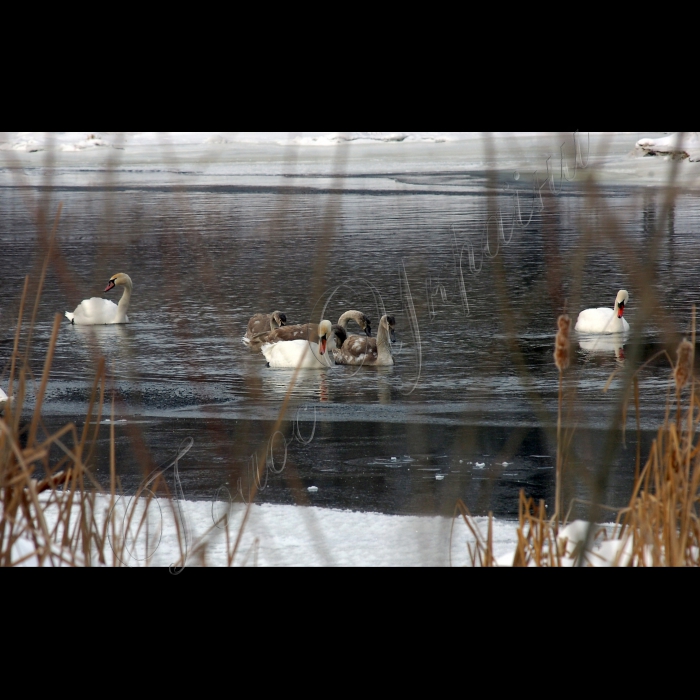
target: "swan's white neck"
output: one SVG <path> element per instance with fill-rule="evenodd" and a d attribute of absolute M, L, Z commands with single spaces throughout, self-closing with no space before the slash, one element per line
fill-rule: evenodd
<path fill-rule="evenodd" d="M 132 291 L 132 285 L 128 282 L 123 285 L 124 289 L 122 296 L 117 306 L 117 312 L 115 320 L 116 323 L 121 323 L 125 321 Z"/>
<path fill-rule="evenodd" d="M 619 316 L 619 307 L 617 299 L 616 299 L 613 306 L 613 314 L 610 320 L 606 325 L 606 330 L 613 332 L 620 332 L 624 330 L 623 317 Z"/>

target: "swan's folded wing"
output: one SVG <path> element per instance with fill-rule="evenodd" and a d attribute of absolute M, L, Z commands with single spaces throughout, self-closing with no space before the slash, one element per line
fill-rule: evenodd
<path fill-rule="evenodd" d="M 282 326 L 272 330 L 268 336 L 268 342 L 273 343 L 280 341 L 307 340 L 316 343 L 318 342 L 318 324 L 300 324 L 296 325 Z"/>
<path fill-rule="evenodd" d="M 247 327 L 246 337 L 250 339 L 259 334 L 270 330 L 270 315 L 268 314 L 259 313 L 252 316 L 249 320 Z"/>
<path fill-rule="evenodd" d="M 321 355 L 318 344 L 301 339 L 286 341 L 280 341 L 272 343 L 266 343 L 261 347 L 261 351 L 271 368 L 288 368 L 293 369 L 297 367 L 308 369 L 328 368 L 332 363 L 330 352 Z"/>
<path fill-rule="evenodd" d="M 608 334 L 621 332 L 629 330 L 629 323 L 622 317 L 618 317 L 617 313 L 612 309 L 607 307 L 599 307 L 582 310 L 577 319 L 575 330 L 582 333 L 603 334 Z"/>
<path fill-rule="evenodd" d="M 81 302 L 73 313 L 73 322 L 77 324 L 86 325 L 96 325 L 113 323 L 117 315 L 118 307 L 114 302 L 97 297 L 92 297 Z"/>

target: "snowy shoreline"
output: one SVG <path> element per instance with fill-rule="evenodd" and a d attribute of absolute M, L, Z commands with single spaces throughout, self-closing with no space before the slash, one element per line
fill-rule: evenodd
<path fill-rule="evenodd" d="M 52 171 L 52 186 L 103 186 L 99 173 L 113 173 L 119 184 L 148 184 L 206 185 L 210 186 L 236 184 L 243 178 L 249 184 L 261 184 L 251 178 L 327 176 L 335 178 L 342 174 L 383 175 L 391 177 L 391 173 L 468 172 L 501 171 L 524 187 L 529 179 L 542 184 L 551 178 L 550 186 L 592 176 L 604 185 L 663 186 L 668 182 L 672 167 L 676 168 L 676 186 L 700 187 L 700 168 L 695 161 L 700 152 L 695 147 L 700 143 L 696 132 L 687 132 L 681 156 L 675 148 L 675 134 L 637 132 L 355 132 L 344 133 L 322 132 L 11 132 L 0 132 L 0 185 L 41 185 L 45 172 Z"/>
<path fill-rule="evenodd" d="M 231 563 L 235 566 L 340 566 L 344 567 L 403 566 L 471 566 L 467 543 L 474 545 L 474 539 L 461 517 L 391 515 L 297 505 L 252 504 L 238 550 Z M 245 504 L 216 501 L 171 501 L 161 498 L 151 501 L 145 527 L 128 538 L 127 547 L 122 551 L 111 545 L 106 549 L 107 565 L 168 567 L 181 564 L 183 551 L 186 566 L 228 566 L 232 549 L 246 510 Z M 497 566 L 511 566 L 517 542 L 517 521 L 492 519 L 492 544 Z M 591 549 L 588 564 L 592 566 L 611 566 L 625 543 L 619 540 L 597 540 Z M 562 566 L 575 566 L 574 549 L 585 539 L 587 523 L 575 520 L 560 532 L 560 541 L 566 540 L 568 557 L 562 559 Z M 128 495 L 112 506 L 118 530 L 132 511 L 140 519 L 146 499 L 131 500 Z M 27 557 L 19 566 L 39 566 L 32 540 L 22 537 L 13 544 L 13 562 Z M 50 531 L 57 525 L 56 495 L 40 494 L 45 521 Z M 110 508 L 110 497 L 98 495 L 95 500 L 94 523 L 101 529 Z M 65 566 L 70 558 L 56 544 L 49 546 L 52 553 L 43 566 Z M 486 537 L 488 517 L 472 517 L 471 522 Z M 222 519 L 227 512 L 230 519 L 228 550 Z M 179 526 L 187 539 L 178 539 L 175 517 L 180 519 Z M 612 532 L 612 525 L 602 525 L 596 530 Z M 78 508 L 74 505 L 74 518 L 78 517 Z"/>
<path fill-rule="evenodd" d="M 211 146 L 233 144 L 249 144 L 287 146 L 335 146 L 343 144 L 398 143 L 439 143 L 483 140 L 487 135 L 483 132 L 305 132 L 301 133 L 287 132 L 6 132 L 0 134 L 0 150 L 10 150 L 32 152 L 51 149 L 66 152 L 72 152 L 101 147 L 130 148 L 153 146 Z M 527 138 L 547 136 L 559 137 L 558 132 L 490 132 L 487 136 L 494 139 Z M 621 132 L 596 132 L 591 135 L 601 135 Z"/>

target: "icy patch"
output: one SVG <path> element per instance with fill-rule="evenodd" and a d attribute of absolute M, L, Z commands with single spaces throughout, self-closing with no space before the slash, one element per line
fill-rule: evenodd
<path fill-rule="evenodd" d="M 318 492 L 318 487 L 316 486 L 311 486 L 307 488 L 307 491 L 313 493 Z"/>

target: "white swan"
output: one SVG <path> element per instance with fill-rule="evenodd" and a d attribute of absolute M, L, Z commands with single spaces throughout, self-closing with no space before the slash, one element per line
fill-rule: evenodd
<path fill-rule="evenodd" d="M 394 361 L 391 352 L 390 341 L 394 342 L 395 338 L 394 334 L 395 320 L 393 316 L 383 315 L 380 321 L 376 339 L 362 336 L 349 336 L 339 349 L 334 350 L 333 354 L 336 364 L 372 366 L 380 366 L 393 365 Z"/>
<path fill-rule="evenodd" d="M 270 368 L 328 368 L 334 364 L 331 352 L 336 346 L 336 335 L 333 331 L 330 321 L 324 319 L 318 326 L 319 339 L 318 343 L 304 339 L 282 340 L 272 343 L 266 343 L 260 348 Z"/>
<path fill-rule="evenodd" d="M 118 285 L 124 286 L 124 291 L 118 305 L 111 301 L 97 297 L 84 300 L 77 306 L 73 312 L 65 312 L 65 316 L 74 324 L 85 325 L 117 324 L 129 322 L 127 311 L 133 287 L 131 278 L 126 273 L 117 273 L 111 277 L 104 291 L 106 292 Z"/>
<path fill-rule="evenodd" d="M 247 344 L 266 342 L 271 331 L 286 324 L 286 315 L 278 311 L 275 311 L 270 314 L 259 313 L 252 316 L 249 320 L 246 333 L 242 340 Z"/>
<path fill-rule="evenodd" d="M 617 333 L 629 331 L 629 323 L 623 318 L 624 308 L 629 299 L 628 291 L 624 290 L 620 290 L 617 295 L 613 309 L 604 307 L 586 309 L 580 312 L 576 323 L 575 330 L 584 333 Z"/>
<path fill-rule="evenodd" d="M 1 414 L 4 410 L 5 406 L 8 402 L 8 395 L 4 392 L 2 388 L 0 388 L 0 412 Z"/>

